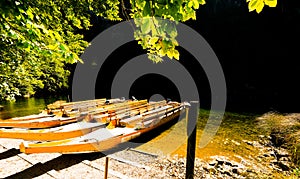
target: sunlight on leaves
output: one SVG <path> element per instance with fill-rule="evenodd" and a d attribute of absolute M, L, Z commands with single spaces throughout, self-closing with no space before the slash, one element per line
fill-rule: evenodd
<path fill-rule="evenodd" d="M 276 7 L 277 3 L 277 0 L 247 0 L 248 4 L 249 2 L 248 6 L 249 12 L 254 11 L 254 10 L 258 13 L 260 13 L 262 10 L 265 4 L 266 5 L 270 7 Z"/>

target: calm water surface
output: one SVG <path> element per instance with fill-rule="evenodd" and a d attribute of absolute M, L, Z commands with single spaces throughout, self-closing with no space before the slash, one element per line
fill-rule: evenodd
<path fill-rule="evenodd" d="M 41 110 L 45 109 L 47 105 L 56 101 L 57 100 L 65 100 L 68 98 L 64 97 L 60 97 L 54 98 L 56 97 L 44 98 L 38 98 L 30 97 L 32 98 L 23 99 L 19 99 L 14 102 L 10 102 L 4 101 L 0 102 L 0 106 L 1 105 L 5 107 L 0 111 L 0 119 L 5 119 L 13 117 L 17 117 L 29 115 L 33 114 L 37 114 L 41 112 Z"/>

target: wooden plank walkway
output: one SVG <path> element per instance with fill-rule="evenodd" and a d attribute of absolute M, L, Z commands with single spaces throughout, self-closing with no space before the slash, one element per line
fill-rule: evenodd
<path fill-rule="evenodd" d="M 54 178 L 60 179 L 61 178 L 69 178 L 67 179 L 76 178 L 82 178 L 86 179 L 91 178 L 104 178 L 105 158 L 104 154 L 98 153 L 72 154 L 66 154 L 64 155 L 56 153 L 52 154 L 31 154 L 29 155 L 19 152 L 19 145 L 22 140 L 14 139 L 6 139 L 0 138 L 0 178 L 20 178 L 24 179 L 29 178 L 47 179 Z M 121 170 L 126 170 L 130 169 L 136 172 L 140 170 L 149 170 L 146 165 L 139 163 L 135 158 L 147 158 L 148 162 L 152 159 L 154 160 L 157 157 L 141 153 L 137 155 L 146 155 L 144 156 L 136 156 L 136 151 L 125 150 L 109 155 L 110 159 L 108 173 L 108 178 L 113 179 L 120 179 L 132 178 L 121 173 Z M 131 158 L 128 153 L 135 157 Z"/>

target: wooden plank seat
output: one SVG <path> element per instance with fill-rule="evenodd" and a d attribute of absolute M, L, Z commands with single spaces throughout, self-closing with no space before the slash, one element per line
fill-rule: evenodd
<path fill-rule="evenodd" d="M 115 112 L 117 119 L 121 121 L 125 119 L 130 118 L 130 117 L 145 113 L 149 111 L 149 106 L 153 106 L 157 108 L 158 108 L 165 104 L 165 102 L 159 102 L 155 103 L 150 103 L 152 104 L 145 103 L 147 104 L 142 103 L 141 105 L 137 105 L 131 108 L 128 108 L 120 110 L 116 110 Z M 153 109 L 155 108 L 151 107 L 153 111 Z M 161 104 L 160 105 L 160 106 L 157 105 Z"/>
<path fill-rule="evenodd" d="M 100 107 L 113 104 L 122 103 L 126 100 L 122 99 L 119 98 L 106 100 L 104 97 L 103 99 L 89 100 L 85 101 L 73 102 L 61 104 L 59 110 L 56 110 L 56 115 L 61 116 L 74 116 L 79 113 L 87 111 L 91 111 L 95 110 Z M 53 110 L 52 111 L 53 113 Z"/>
<path fill-rule="evenodd" d="M 166 110 L 173 107 L 171 106 L 160 106 L 162 107 L 157 107 L 157 108 L 147 112 L 141 114 L 136 116 L 137 117 L 131 117 L 126 119 L 122 119 L 120 122 L 120 125 L 128 127 L 133 127 L 139 122 L 146 122 L 148 120 L 152 120 L 150 119 L 156 118 L 163 115 L 168 111 Z"/>

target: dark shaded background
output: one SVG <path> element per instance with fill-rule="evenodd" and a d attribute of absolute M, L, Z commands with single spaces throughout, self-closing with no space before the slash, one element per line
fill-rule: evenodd
<path fill-rule="evenodd" d="M 230 0 L 208 1 L 207 4 L 201 7 L 197 12 L 197 21 L 189 21 L 185 23 L 200 33 L 212 47 L 219 59 L 224 71 L 228 90 L 227 111 L 246 112 L 253 112 L 257 113 L 266 112 L 271 110 L 281 112 L 299 112 L 300 89 L 298 83 L 299 70 L 298 63 L 300 55 L 300 50 L 299 46 L 300 38 L 300 1 L 296 0 L 289 0 L 279 1 L 276 8 L 265 7 L 261 13 L 252 12 L 248 12 L 246 1 Z M 112 81 L 115 75 L 122 65 L 135 56 L 145 53 L 136 42 L 130 42 L 115 50 L 105 62 L 98 76 L 96 92 L 96 97 L 110 97 L 110 90 Z M 130 94 L 141 99 L 148 98 L 154 93 L 161 93 L 167 98 L 179 100 L 178 92 L 174 84 L 164 77 L 157 75 L 147 75 L 137 80 L 132 87 Z M 191 55 L 179 47 L 181 55 L 180 62 L 189 70 L 197 84 L 200 94 L 200 101 L 203 108 L 209 109 L 210 105 L 210 90 L 206 76 L 201 67 Z M 93 15 L 92 20 L 94 26 L 91 30 L 85 33 L 85 38 L 90 41 L 104 29 L 116 23 L 107 21 Z"/>

